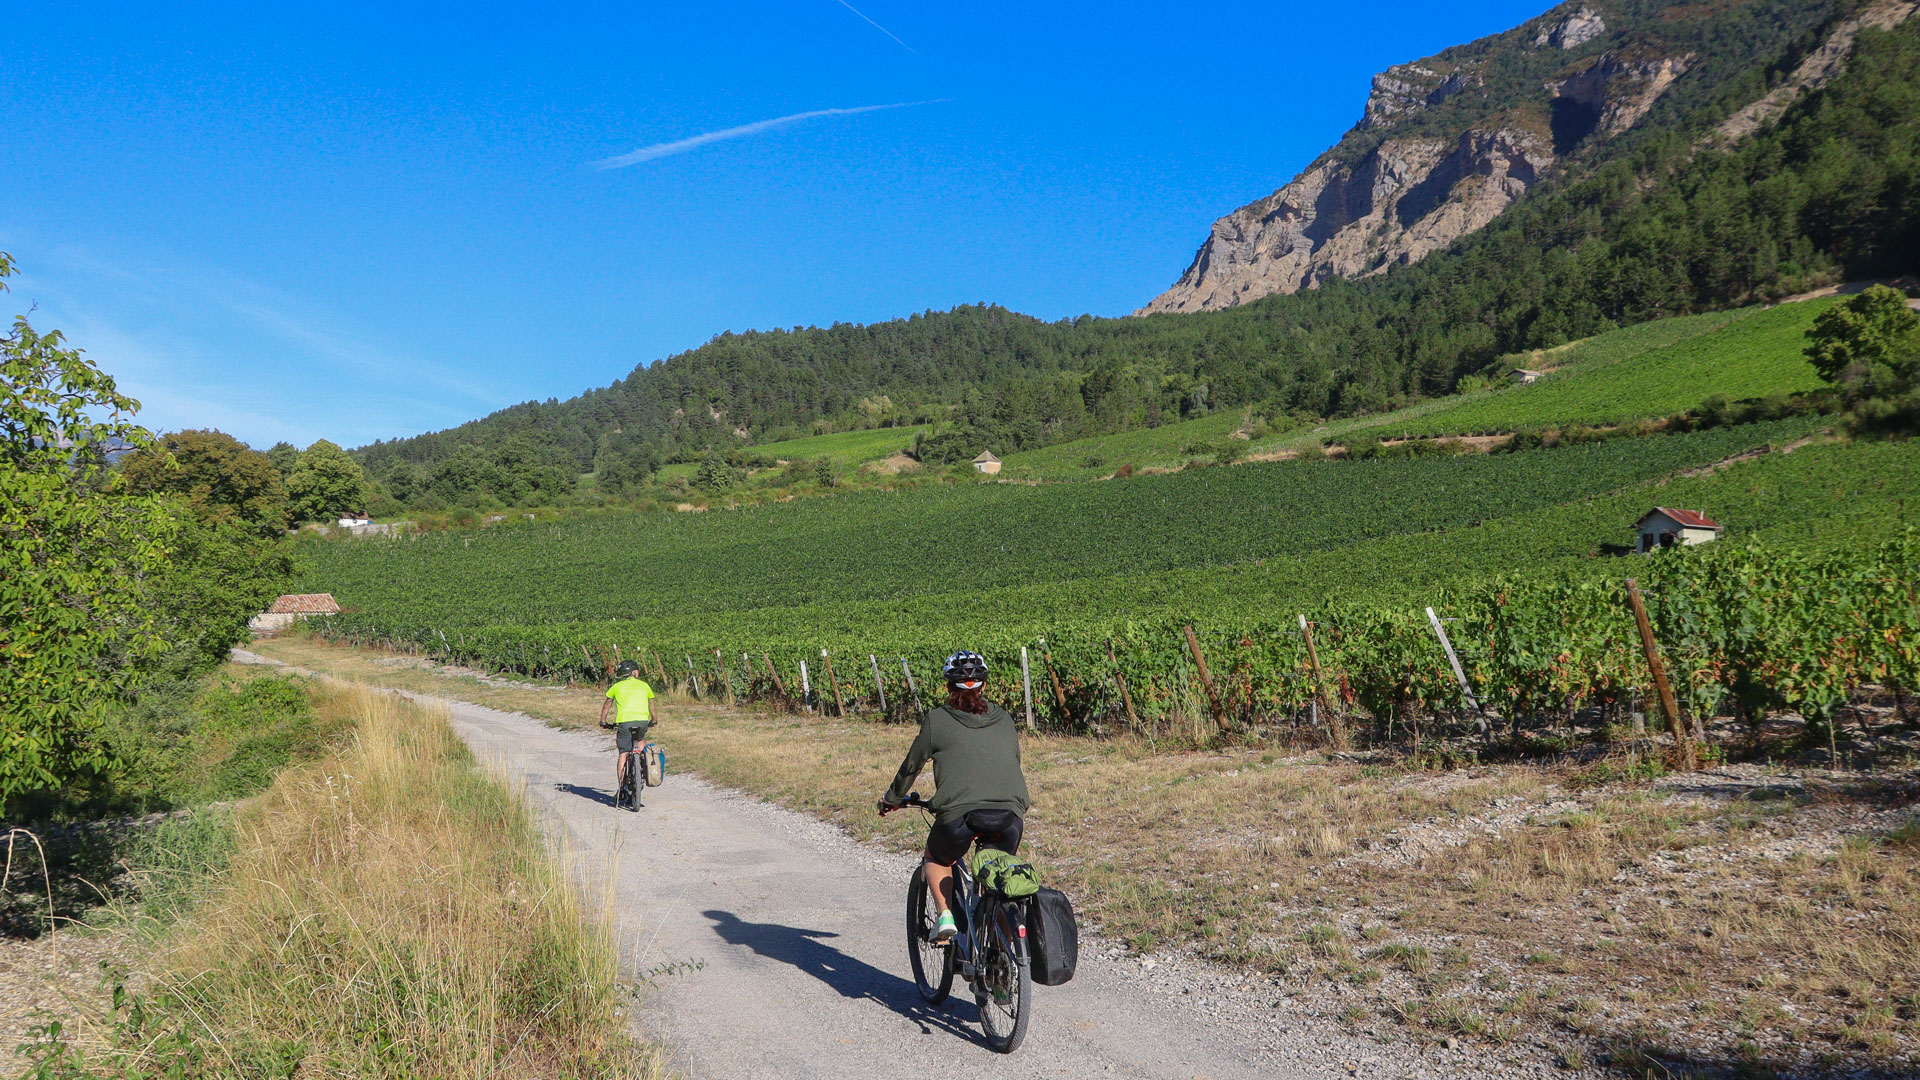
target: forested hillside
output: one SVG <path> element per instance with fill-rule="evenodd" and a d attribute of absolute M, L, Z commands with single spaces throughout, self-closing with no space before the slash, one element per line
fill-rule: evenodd
<path fill-rule="evenodd" d="M 1155 426 L 1257 402 L 1270 414 L 1329 417 L 1370 413 L 1449 391 L 1509 353 L 1553 346 L 1615 326 L 1772 299 L 1845 278 L 1893 276 L 1920 270 L 1920 20 L 1861 34 L 1845 72 L 1793 104 L 1776 123 L 1739 142 L 1709 139 L 1713 126 L 1774 84 L 1843 17 L 1863 5 L 1737 5 L 1718 35 L 1675 15 L 1695 52 L 1710 51 L 1715 83 L 1674 91 L 1672 110 L 1633 137 L 1580 156 L 1488 227 L 1415 265 L 1219 312 L 1045 322 L 983 304 L 874 324 L 728 334 L 575 399 L 523 404 L 452 430 L 361 448 L 362 461 L 391 489 L 433 493 L 449 504 L 488 490 L 487 473 L 546 469 L 549 487 L 571 474 L 595 473 L 607 488 L 633 488 L 668 460 L 692 460 L 708 447 L 732 447 L 826 430 L 947 422 L 951 447 L 1008 453 L 1092 434 Z M 1740 47 L 1774 46 L 1738 70 L 1726 60 Z"/>

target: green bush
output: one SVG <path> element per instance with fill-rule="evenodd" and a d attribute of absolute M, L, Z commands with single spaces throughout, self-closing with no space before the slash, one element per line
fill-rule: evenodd
<path fill-rule="evenodd" d="M 262 676 L 242 679 L 224 676 L 204 683 L 176 682 L 151 687 L 135 702 L 112 713 L 103 728 L 102 746 L 110 762 L 103 784 L 70 792 L 65 815 L 76 816 L 147 812 L 244 797 L 263 789 L 283 766 L 319 756 L 337 739 L 343 724 L 314 713 L 301 681 L 292 677 Z"/>

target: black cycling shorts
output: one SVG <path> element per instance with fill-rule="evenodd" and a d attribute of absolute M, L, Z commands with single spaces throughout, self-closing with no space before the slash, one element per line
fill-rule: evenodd
<path fill-rule="evenodd" d="M 964 856 L 975 839 L 984 847 L 993 848 L 1016 854 L 1021 840 L 1023 827 L 1022 818 L 1014 811 L 998 809 L 973 810 L 961 818 L 932 825 L 928 836 L 926 848 L 927 859 L 944 866 L 950 866 Z"/>
<path fill-rule="evenodd" d="M 651 721 L 616 724 L 615 731 L 618 750 L 622 752 L 634 752 L 642 744 L 651 725 Z"/>

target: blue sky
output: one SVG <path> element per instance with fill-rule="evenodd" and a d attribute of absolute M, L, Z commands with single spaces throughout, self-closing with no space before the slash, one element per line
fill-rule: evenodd
<path fill-rule="evenodd" d="M 1386 0 L 1366 6 L 1270 4 L 932 4 L 877 0 L 487 7 L 88 4 L 27 2 L 9 5 L 8 46 L 0 67 L 0 245 L 21 264 L 3 311 L 64 332 L 143 401 L 150 428 L 216 426 L 258 446 L 326 437 L 347 445 L 443 428 L 528 398 L 567 397 L 730 330 L 871 321 L 984 300 L 1043 317 L 1128 313 L 1174 281 L 1216 217 L 1279 186 L 1358 119 L 1373 71 L 1515 25 L 1545 9 L 1543 0 L 1447 5 Z"/>

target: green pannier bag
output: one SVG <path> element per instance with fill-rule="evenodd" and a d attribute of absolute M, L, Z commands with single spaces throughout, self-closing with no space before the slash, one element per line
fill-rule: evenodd
<path fill-rule="evenodd" d="M 982 848 L 976 852 L 973 862 L 973 873 L 983 892 L 1008 900 L 1018 900 L 1033 896 L 1040 888 L 1037 873 L 1032 865 L 1019 861 L 1011 854 L 994 848 Z"/>

